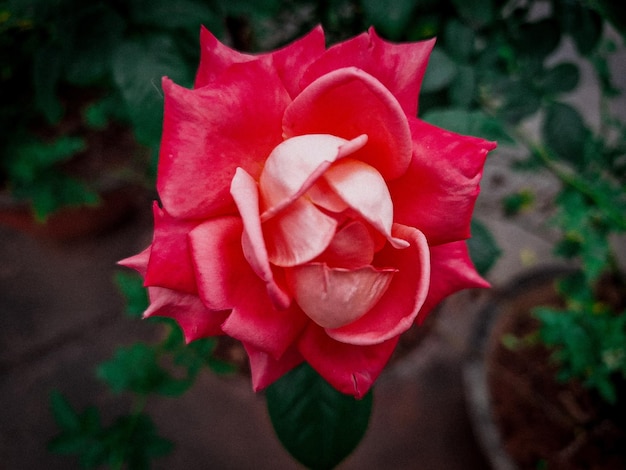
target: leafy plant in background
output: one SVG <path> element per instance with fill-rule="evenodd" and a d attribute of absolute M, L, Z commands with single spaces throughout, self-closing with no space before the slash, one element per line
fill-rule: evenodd
<path fill-rule="evenodd" d="M 173 446 L 171 442 L 159 436 L 155 425 L 145 409 L 150 396 L 158 395 L 172 397 L 181 396 L 192 386 L 199 372 L 204 368 L 209 368 L 215 373 L 228 373 L 234 370 L 232 366 L 215 358 L 213 352 L 216 346 L 216 340 L 212 338 L 195 341 L 188 345 L 184 342 L 181 331 L 173 322 L 160 317 L 157 321 L 163 325 L 166 333 L 162 341 L 150 344 L 137 342 L 129 346 L 118 347 L 111 359 L 99 365 L 97 375 L 114 394 L 130 394 L 133 398 L 131 411 L 118 417 L 110 424 L 102 422 L 99 410 L 94 406 L 90 406 L 80 412 L 74 409 L 64 396 L 54 391 L 51 396 L 51 409 L 60 431 L 49 444 L 50 451 L 59 454 L 77 456 L 83 468 L 96 468 L 106 465 L 110 468 L 124 468 L 137 469 L 150 468 L 151 460 L 169 453 Z M 121 272 L 116 274 L 116 283 L 126 299 L 126 312 L 130 318 L 139 318 L 149 303 L 140 277 Z"/>
<path fill-rule="evenodd" d="M 40 221 L 63 206 L 98 203 L 98 192 L 84 181 L 63 171 L 65 164 L 85 149 L 86 141 L 82 131 L 105 128 L 110 121 L 130 125 L 138 142 L 150 148 L 156 156 L 161 131 L 162 109 L 161 76 L 168 76 L 182 84 L 191 85 L 198 58 L 196 44 L 200 25 L 204 24 L 222 35 L 230 23 L 225 18 L 247 12 L 262 18 L 275 12 L 276 2 L 228 2 L 193 0 L 180 0 L 175 2 L 135 0 L 129 1 L 105 0 L 86 2 L 75 0 L 1 0 L 0 5 L 0 53 L 3 59 L 0 77 L 0 125 L 3 130 L 0 140 L 0 188 L 9 192 L 14 199 L 29 202 Z M 75 97 L 86 89 L 96 96 L 81 104 L 83 126 L 78 130 L 64 130 L 63 122 Z M 151 181 L 154 169 L 146 162 L 143 177 Z"/>

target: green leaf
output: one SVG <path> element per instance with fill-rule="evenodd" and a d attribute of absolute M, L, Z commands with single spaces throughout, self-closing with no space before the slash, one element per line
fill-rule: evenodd
<path fill-rule="evenodd" d="M 373 395 L 371 391 L 361 400 L 357 400 L 336 390 L 312 369 L 307 363 L 296 368 L 268 387 L 266 394 L 268 411 L 277 436 L 288 451 L 301 463 L 311 469 L 329 469 L 334 467 L 355 449 L 366 431 L 372 406 Z"/>
<path fill-rule="evenodd" d="M 508 122 L 516 124 L 523 119 L 535 114 L 540 109 L 541 103 L 540 97 L 535 89 L 530 85 L 520 80 L 516 80 L 509 83 L 502 91 L 504 103 L 499 112 L 503 119 Z"/>
<path fill-rule="evenodd" d="M 512 216 L 516 215 L 522 211 L 531 208 L 535 201 L 535 196 L 533 192 L 529 190 L 521 190 L 521 191 L 508 195 L 503 200 L 503 205 L 505 216 Z"/>
<path fill-rule="evenodd" d="M 514 36 L 514 46 L 519 54 L 528 58 L 533 58 L 538 61 L 542 61 L 550 54 L 555 51 L 560 42 L 561 36 L 561 30 L 557 21 L 553 18 L 545 18 L 535 22 L 522 24 Z"/>
<path fill-rule="evenodd" d="M 211 7 L 209 2 L 198 0 L 178 0 L 174 3 L 170 0 L 132 0 L 129 4 L 130 15 L 133 21 L 140 25 L 147 25 L 159 28 L 171 29 L 184 28 L 197 35 L 202 24 L 214 34 L 220 36 L 223 32 L 223 21 Z"/>
<path fill-rule="evenodd" d="M 570 162 L 578 168 L 582 168 L 585 162 L 585 149 L 586 141 L 589 137 L 589 133 L 579 112 L 571 106 L 563 103 L 553 102 L 547 107 L 545 117 L 542 128 L 542 134 L 547 146 L 561 158 L 566 161 Z"/>
<path fill-rule="evenodd" d="M 450 87 L 450 99 L 454 107 L 468 108 L 473 101 L 477 82 L 475 69 L 471 66 L 465 65 L 458 66 L 458 71 Z"/>
<path fill-rule="evenodd" d="M 111 64 L 111 53 L 120 42 L 126 25 L 124 20 L 109 6 L 101 4 L 83 6 L 71 17 L 75 25 L 72 37 L 67 39 L 71 44 L 71 60 L 67 60 L 64 76 L 70 83 L 84 86 L 96 84 L 100 81 L 110 80 Z"/>
<path fill-rule="evenodd" d="M 488 24 L 493 20 L 496 12 L 493 0 L 474 0 L 470 2 L 466 0 L 451 0 L 462 18 L 475 28 L 479 28 Z"/>
<path fill-rule="evenodd" d="M 403 35 L 412 18 L 416 5 L 415 0 L 390 0 L 386 2 L 382 2 L 375 0 L 361 0 L 360 2 L 367 23 L 373 25 L 383 36 L 393 40 L 399 40 Z"/>
<path fill-rule="evenodd" d="M 572 91 L 578 86 L 580 75 L 578 67 L 572 63 L 560 63 L 547 71 L 545 75 L 541 79 L 539 85 L 546 94 L 551 94 L 564 93 Z"/>
<path fill-rule="evenodd" d="M 477 271 L 482 275 L 486 275 L 496 262 L 502 253 L 494 237 L 487 227 L 480 221 L 473 219 L 471 223 L 471 231 L 472 237 L 468 239 L 467 244 L 471 258 Z"/>
<path fill-rule="evenodd" d="M 481 111 L 470 111 L 463 109 L 435 109 L 425 113 L 422 117 L 424 120 L 432 124 L 460 134 L 476 136 L 490 140 L 496 140 L 502 143 L 512 143 L 513 139 L 507 134 L 500 121 L 487 115 Z"/>
<path fill-rule="evenodd" d="M 148 308 L 149 302 L 146 289 L 143 284 L 143 279 L 139 274 L 125 271 L 119 271 L 115 273 L 114 280 L 118 288 L 123 295 L 126 302 L 126 312 L 130 317 L 140 318 L 145 310 Z"/>
<path fill-rule="evenodd" d="M 584 55 L 589 55 L 594 49 L 600 41 L 602 34 L 603 24 L 601 16 L 595 11 L 587 8 L 582 1 L 560 0 L 556 6 L 555 17 L 560 21 L 563 31 L 571 35 L 579 52 Z"/>
<path fill-rule="evenodd" d="M 444 46 L 450 57 L 458 62 L 465 63 L 469 61 L 474 49 L 475 34 L 473 30 L 462 23 L 454 19 L 450 19 L 446 24 L 444 32 Z"/>
<path fill-rule="evenodd" d="M 50 407 L 57 425 L 64 430 L 78 430 L 80 426 L 80 421 L 79 417 L 69 403 L 61 393 L 56 390 L 50 394 Z"/>
<path fill-rule="evenodd" d="M 141 143 L 151 146 L 157 146 L 160 139 L 163 113 L 163 94 L 161 88 L 161 80 L 165 75 L 182 86 L 191 86 L 193 74 L 190 66 L 186 62 L 171 37 L 166 35 L 147 35 L 127 41 L 115 50 L 113 54 L 113 73 L 114 79 L 124 99 L 137 138 Z"/>
<path fill-rule="evenodd" d="M 131 391 L 143 395 L 155 392 L 159 393 L 163 389 L 168 392 L 172 380 L 169 375 L 158 363 L 158 357 L 155 349 L 143 343 L 139 342 L 129 347 L 119 347 L 116 351 L 113 358 L 101 364 L 97 370 L 98 377 L 107 383 L 114 393 L 119 393 L 123 391 Z"/>
<path fill-rule="evenodd" d="M 438 91 L 448 86 L 452 81 L 456 73 L 456 65 L 446 54 L 441 48 L 435 47 L 430 55 L 428 67 L 424 76 L 421 88 L 421 93 L 428 93 Z"/>

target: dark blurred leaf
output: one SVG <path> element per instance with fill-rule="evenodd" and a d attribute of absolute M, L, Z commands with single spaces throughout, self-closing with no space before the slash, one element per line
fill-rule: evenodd
<path fill-rule="evenodd" d="M 476 86 L 476 75 L 475 70 L 472 66 L 464 65 L 458 67 L 457 73 L 451 84 L 449 94 L 453 106 L 463 108 L 469 108 L 470 104 L 474 101 L 474 97 Z"/>
<path fill-rule="evenodd" d="M 543 89 L 544 93 L 549 94 L 565 93 L 573 90 L 578 86 L 580 75 L 578 67 L 572 63 L 560 63 L 547 71 L 540 81 L 539 85 Z"/>
<path fill-rule="evenodd" d="M 64 77 L 70 82 L 79 85 L 91 85 L 104 80 L 110 79 L 111 61 L 111 53 L 120 42 L 126 25 L 124 20 L 109 6 L 102 4 L 97 4 L 92 6 L 84 6 L 73 18 L 75 24 L 74 33 L 71 39 L 71 59 L 67 61 Z"/>
<path fill-rule="evenodd" d="M 521 81 L 514 81 L 509 83 L 501 94 L 504 101 L 503 107 L 499 110 L 500 115 L 508 122 L 516 124 L 523 119 L 535 114 L 540 108 L 541 104 L 541 100 L 539 95 L 536 90 L 527 84 Z"/>
<path fill-rule="evenodd" d="M 456 73 L 456 66 L 455 64 L 440 47 L 435 47 L 431 54 L 426 72 L 422 83 L 421 90 L 422 93 L 428 93 L 441 90 L 449 85 L 452 81 Z"/>
<path fill-rule="evenodd" d="M 496 140 L 503 143 L 511 143 L 514 142 L 503 127 L 501 122 L 495 118 L 490 117 L 481 111 L 470 111 L 463 109 L 437 109 L 425 113 L 422 118 L 427 122 L 454 132 L 465 135 L 471 135 L 490 140 Z"/>
<path fill-rule="evenodd" d="M 561 30 L 557 21 L 553 18 L 546 18 L 532 23 L 525 23 L 520 26 L 518 31 L 514 35 L 514 46 L 520 55 L 528 57 L 533 57 L 540 61 L 542 61 L 556 49 L 559 44 L 561 37 Z"/>
<path fill-rule="evenodd" d="M 528 190 L 524 190 L 511 194 L 507 196 L 503 199 L 503 204 L 504 212 L 506 216 L 512 216 L 516 215 L 520 212 L 531 207 L 535 200 L 534 193 Z"/>
<path fill-rule="evenodd" d="M 146 25 L 166 29 L 185 28 L 197 36 L 199 33 L 202 24 L 218 37 L 223 35 L 223 22 L 216 11 L 211 7 L 209 2 L 198 0 L 178 0 L 174 2 L 170 0 L 133 0 L 128 3 L 132 21 L 140 25 Z"/>
<path fill-rule="evenodd" d="M 289 372 L 267 388 L 266 396 L 269 414 L 277 436 L 285 447 L 299 462 L 311 469 L 329 469 L 334 467 L 354 450 L 362 438 L 367 428 L 372 405 L 372 394 L 371 390 L 362 400 L 357 400 L 336 390 L 330 385 L 309 366 L 305 363 Z"/>
<path fill-rule="evenodd" d="M 143 395 L 155 392 L 159 393 L 162 388 L 168 393 L 171 379 L 168 373 L 157 363 L 158 357 L 155 349 L 143 343 L 137 343 L 129 347 L 119 347 L 116 351 L 113 358 L 101 364 L 97 369 L 98 377 L 107 383 L 113 392 L 131 391 Z"/>
<path fill-rule="evenodd" d="M 542 135 L 547 146 L 561 158 L 573 164 L 578 168 L 584 167 L 585 159 L 585 146 L 589 133 L 579 112 L 571 106 L 563 103 L 553 102 L 547 108 L 545 117 L 542 128 Z"/>
<path fill-rule="evenodd" d="M 465 62 L 469 61 L 470 57 L 474 50 L 474 45 L 475 35 L 472 29 L 468 27 L 459 21 L 452 19 L 445 24 L 444 39 L 444 43 L 445 49 L 451 58 L 459 62 Z"/>
<path fill-rule="evenodd" d="M 555 17 L 560 21 L 563 31 L 571 35 L 579 52 L 584 55 L 589 55 L 597 45 L 602 35 L 602 19 L 598 13 L 586 7 L 582 1 L 568 0 L 560 0 L 556 5 Z"/>
<path fill-rule="evenodd" d="M 54 124 L 63 116 L 63 109 L 60 101 L 57 95 L 57 86 L 62 74 L 62 68 L 67 52 L 67 44 L 63 44 L 49 43 L 37 50 L 35 53 L 33 61 L 33 79 L 35 91 L 35 105 L 49 123 Z"/>
<path fill-rule="evenodd" d="M 496 12 L 495 9 L 493 0 L 474 0 L 470 2 L 463 0 L 452 0 L 452 2 L 463 19 L 475 28 L 479 28 L 487 24 L 492 21 Z"/>
<path fill-rule="evenodd" d="M 486 226 L 481 222 L 474 219 L 471 223 L 471 237 L 467 242 L 470 255 L 477 271 L 482 275 L 486 275 L 496 262 L 501 255 L 501 250 L 492 234 Z"/>
<path fill-rule="evenodd" d="M 192 86 L 193 72 L 182 56 L 176 45 L 170 36 L 162 35 L 147 35 L 124 43 L 113 52 L 113 72 L 115 81 L 120 90 L 123 97 L 138 140 L 142 143 L 151 146 L 157 146 L 160 139 L 163 113 L 163 94 L 161 88 L 161 80 L 163 76 L 167 76 L 182 86 Z"/>
<path fill-rule="evenodd" d="M 123 271 L 119 271 L 115 273 L 114 279 L 118 288 L 124 297 L 127 314 L 132 317 L 140 318 L 144 312 L 148 307 L 149 302 L 146 289 L 143 284 L 143 280 L 140 274 Z"/>
<path fill-rule="evenodd" d="M 385 37 L 394 40 L 399 40 L 403 35 L 411 19 L 417 3 L 413 0 L 390 0 L 386 2 L 382 2 L 375 0 L 361 0 L 360 2 L 367 23 L 373 25 L 379 33 Z"/>

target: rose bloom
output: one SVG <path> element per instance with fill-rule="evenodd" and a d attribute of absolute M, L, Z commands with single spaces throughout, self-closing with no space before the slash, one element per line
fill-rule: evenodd
<path fill-rule="evenodd" d="M 201 30 L 201 60 L 193 90 L 185 89 L 164 78 L 165 110 L 157 183 L 161 204 L 154 204 L 154 239 L 146 251 L 120 262 L 143 273 L 151 302 L 145 316 L 169 316 L 179 322 L 187 341 L 223 333 L 241 341 L 249 357 L 253 388 L 259 391 L 305 360 L 338 391 L 361 398 L 381 373 L 403 332 L 424 318 L 444 297 L 465 288 L 489 286 L 474 270 L 465 243 L 486 155 L 496 144 L 442 130 L 417 119 L 418 92 L 434 40 L 396 45 L 384 41 L 372 30 L 327 49 L 321 26 L 275 53 L 256 55 L 241 54 L 220 43 L 206 28 Z"/>

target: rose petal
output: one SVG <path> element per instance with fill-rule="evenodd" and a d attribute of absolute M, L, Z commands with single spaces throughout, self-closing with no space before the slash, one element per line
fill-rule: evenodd
<path fill-rule="evenodd" d="M 435 43 L 435 39 L 405 44 L 395 44 L 383 41 L 371 27 L 368 32 L 338 44 L 328 49 L 322 57 L 313 63 L 307 70 L 302 79 L 302 86 L 306 87 L 318 78 L 334 70 L 345 67 L 354 66 L 370 74 L 379 80 L 398 100 L 407 115 L 416 117 L 419 90 L 427 65 L 430 53 Z"/>
<path fill-rule="evenodd" d="M 245 170 L 238 168 L 231 184 L 231 193 L 239 210 L 243 222 L 244 230 L 242 240 L 242 246 L 244 255 L 252 269 L 265 284 L 268 296 L 277 308 L 287 308 L 291 302 L 289 295 L 276 283 L 269 261 L 261 226 L 259 211 L 258 189 L 256 183 Z"/>
<path fill-rule="evenodd" d="M 233 308 L 249 283 L 254 281 L 251 277 L 255 276 L 243 255 L 241 244 L 241 239 L 243 228 L 242 220 L 237 217 L 223 217 L 208 220 L 195 228 L 189 235 L 191 250 L 199 294 L 206 306 L 213 310 L 224 310 Z"/>
<path fill-rule="evenodd" d="M 145 249 L 141 252 L 137 254 L 119 261 L 117 264 L 128 268 L 133 269 L 138 272 L 145 277 L 146 272 L 152 247 L 150 245 Z"/>
<path fill-rule="evenodd" d="M 325 172 L 324 178 L 335 193 L 362 217 L 384 235 L 395 248 L 405 248 L 409 245 L 405 240 L 396 239 L 390 235 L 393 221 L 393 204 L 386 184 L 381 175 L 372 167 L 360 161 L 351 159 L 344 159 L 335 164 Z"/>
<path fill-rule="evenodd" d="M 322 55 L 325 50 L 325 41 L 323 29 L 318 26 L 305 36 L 276 51 L 268 53 L 255 55 L 245 54 L 236 51 L 223 44 L 204 27 L 201 27 L 200 38 L 201 50 L 200 63 L 196 77 L 194 88 L 202 87 L 211 83 L 232 64 L 260 60 L 271 60 L 290 95 L 294 97 L 301 91 L 300 84 L 301 77 L 310 64 Z"/>
<path fill-rule="evenodd" d="M 154 236 L 152 244 L 152 249 L 145 276 L 145 285 L 163 287 L 196 295 L 197 289 L 193 265 L 188 242 L 188 234 L 198 223 L 198 221 L 177 219 L 170 216 L 154 202 L 153 206 L 154 222 Z"/>
<path fill-rule="evenodd" d="M 305 314 L 294 303 L 287 309 L 277 309 L 269 298 L 262 282 L 258 281 L 246 284 L 246 289 L 242 291 L 234 309 L 222 325 L 223 331 L 230 336 L 267 353 L 276 359 L 281 358 L 285 352 L 297 339 L 309 321 Z"/>
<path fill-rule="evenodd" d="M 349 141 L 335 136 L 322 134 L 299 136 L 284 141 L 273 150 L 265 162 L 264 168 L 259 178 L 259 184 L 265 211 L 262 215 L 262 222 L 272 217 L 306 192 L 328 168 L 333 162 L 357 151 L 367 142 L 367 136 L 363 135 Z"/>
<path fill-rule="evenodd" d="M 276 266 L 287 267 L 305 263 L 320 255 L 329 245 L 335 233 L 337 222 L 333 217 L 325 214 L 312 203 L 304 198 L 300 198 L 295 201 L 286 209 L 263 224 L 263 228 L 269 261 Z"/>
<path fill-rule="evenodd" d="M 287 90 L 293 99 L 300 93 L 302 89 L 300 84 L 302 76 L 312 62 L 321 56 L 325 50 L 325 40 L 323 30 L 321 26 L 317 26 L 307 35 L 272 53 L 272 60 Z"/>
<path fill-rule="evenodd" d="M 410 167 L 404 176 L 389 183 L 389 189 L 394 205 L 394 221 L 405 225 L 417 227 L 425 234 L 431 245 L 466 239 L 470 234 L 470 223 L 475 201 L 479 193 L 479 184 L 483 171 L 483 167 L 487 153 L 495 147 L 495 143 L 472 137 L 459 135 L 436 127 L 417 119 L 410 119 L 414 150 Z"/>
<path fill-rule="evenodd" d="M 366 226 L 362 223 L 358 221 L 354 221 L 339 229 L 326 250 L 317 261 L 322 262 L 332 267 L 339 267 L 347 269 L 357 269 L 371 264 L 374 257 L 375 248 L 375 244 Z"/>
<path fill-rule="evenodd" d="M 477 273 L 469 256 L 465 240 L 431 247 L 431 279 L 429 292 L 417 319 L 420 323 L 424 321 L 429 312 L 446 297 L 466 288 L 487 288 L 491 285 Z"/>
<path fill-rule="evenodd" d="M 165 210 L 173 216 L 180 218 L 203 218 L 235 212 L 233 202 L 229 192 L 230 182 L 238 166 L 257 178 L 268 155 L 282 140 L 281 119 L 285 108 L 290 99 L 274 69 L 260 60 L 232 65 L 213 82 L 211 86 L 188 91 L 164 78 L 165 106 L 163 133 L 159 161 L 157 185 Z M 257 93 L 259 83 L 263 83 L 263 93 Z"/>
<path fill-rule="evenodd" d="M 378 377 L 391 356 L 397 344 L 399 338 L 395 337 L 387 341 L 378 344 L 367 346 L 356 346 L 338 342 L 327 336 L 324 330 L 314 323 L 310 323 L 298 343 L 298 348 L 306 361 L 327 381 L 340 392 L 362 398 L 368 391 Z"/>
<path fill-rule="evenodd" d="M 285 138 L 308 134 L 330 134 L 350 140 L 363 134 L 368 136 L 368 143 L 352 156 L 359 159 L 376 168 L 387 181 L 401 175 L 406 171 L 411 159 L 411 135 L 405 114 L 394 96 L 374 77 L 354 67 L 350 67 L 332 71 L 316 80 L 303 90 L 285 110 L 283 128 Z"/>
<path fill-rule="evenodd" d="M 207 29 L 201 25 L 200 36 L 200 61 L 194 84 L 194 88 L 200 88 L 210 83 L 214 80 L 229 67 L 234 64 L 256 60 L 255 56 L 238 52 L 223 44 Z"/>
<path fill-rule="evenodd" d="M 352 323 L 337 329 L 326 329 L 327 334 L 338 341 L 358 345 L 367 345 L 376 344 L 390 339 L 401 334 L 412 325 L 424 303 L 428 293 L 431 273 L 429 249 L 426 239 L 420 231 L 414 228 L 394 224 L 393 229 L 394 236 L 408 241 L 411 246 L 403 250 L 397 250 L 387 244 L 375 257 L 374 264 L 385 266 L 393 266 L 397 271 L 383 296 L 364 316 Z"/>
<path fill-rule="evenodd" d="M 223 334 L 221 325 L 230 311 L 213 311 L 208 309 L 197 296 L 158 287 L 149 287 L 150 306 L 144 314 L 144 318 L 155 316 L 160 316 L 172 318 L 177 322 L 183 331 L 185 341 L 188 343 L 196 339 Z"/>
<path fill-rule="evenodd" d="M 353 322 L 368 312 L 379 300 L 387 289 L 395 273 L 394 269 L 386 269 L 378 270 L 370 266 L 349 270 L 342 268 L 331 268 L 322 263 L 311 263 L 294 267 L 286 270 L 287 280 L 296 301 L 309 318 L 319 325 L 325 328 L 338 328 Z"/>
<path fill-rule="evenodd" d="M 265 388 L 294 368 L 303 362 L 303 358 L 297 349 L 293 348 L 286 351 L 280 359 L 275 359 L 265 352 L 260 350 L 249 344 L 244 343 L 244 347 L 248 355 L 250 365 L 253 390 L 256 392 Z"/>

